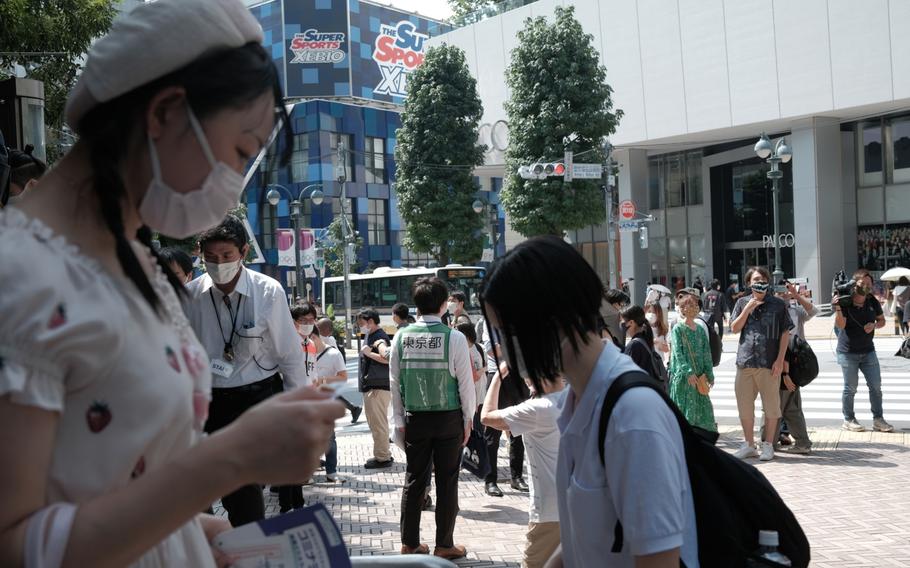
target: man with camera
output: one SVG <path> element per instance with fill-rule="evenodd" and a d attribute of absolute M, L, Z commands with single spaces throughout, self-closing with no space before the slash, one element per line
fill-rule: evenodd
<path fill-rule="evenodd" d="M 883 419 L 881 380 L 881 372 L 874 344 L 875 330 L 886 325 L 881 305 L 872 293 L 873 280 L 867 270 L 861 269 L 854 273 L 852 281 L 836 284 L 832 302 L 835 312 L 835 325 L 840 331 L 838 335 L 837 358 L 844 377 L 844 389 L 842 397 L 842 409 L 844 417 L 843 429 L 856 432 L 865 431 L 865 427 L 856 420 L 854 409 L 854 400 L 857 389 L 859 370 L 863 373 L 868 388 L 873 418 L 873 430 L 881 432 L 892 432 L 894 428 Z"/>

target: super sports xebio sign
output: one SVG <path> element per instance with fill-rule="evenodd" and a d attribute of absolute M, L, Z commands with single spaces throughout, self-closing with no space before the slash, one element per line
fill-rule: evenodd
<path fill-rule="evenodd" d="M 392 25 L 382 25 L 379 34 L 376 39 L 373 54 L 373 59 L 378 66 L 381 74 L 381 82 L 373 89 L 374 93 L 402 97 L 407 96 L 407 75 L 423 63 L 426 49 L 426 41 L 430 36 L 416 32 L 416 26 L 410 21 L 404 20 Z"/>

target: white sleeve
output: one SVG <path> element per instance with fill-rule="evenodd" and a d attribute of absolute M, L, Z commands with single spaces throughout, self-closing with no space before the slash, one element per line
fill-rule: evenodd
<path fill-rule="evenodd" d="M 464 420 L 466 424 L 472 423 L 476 408 L 476 390 L 474 385 L 472 365 L 467 341 L 464 335 L 457 330 L 453 330 L 450 335 L 449 345 L 450 367 L 451 372 L 457 379 L 460 398 Z"/>
<path fill-rule="evenodd" d="M 688 477 L 682 446 L 682 439 L 675 417 L 655 392 L 634 389 L 624 395 L 617 404 L 609 424 L 605 449 L 606 474 L 612 498 L 623 526 L 624 538 L 634 556 L 654 554 L 682 546 L 686 523 L 686 497 Z"/>
<path fill-rule="evenodd" d="M 332 359 L 331 361 L 333 366 L 332 371 L 334 375 L 347 370 L 346 364 L 344 360 L 339 351 L 335 350 L 332 354 Z"/>
<path fill-rule="evenodd" d="M 306 368 L 303 350 L 300 343 L 300 337 L 297 333 L 287 304 L 283 299 L 283 294 L 277 286 L 271 289 L 267 289 L 266 296 L 269 310 L 268 319 L 268 330 L 274 344 L 274 355 L 284 380 L 285 386 L 289 389 L 298 386 L 305 386 L 311 383 Z"/>
<path fill-rule="evenodd" d="M 399 374 L 400 370 L 398 349 L 399 351 L 400 335 L 396 334 L 391 343 L 392 343 L 389 355 L 389 370 L 390 386 L 392 405 L 392 419 L 393 423 L 396 428 L 401 428 L 405 426 L 405 416 L 402 398 L 400 389 Z"/>
<path fill-rule="evenodd" d="M 506 423 L 509 427 L 509 431 L 515 436 L 519 436 L 531 432 L 535 431 L 540 428 L 542 419 L 546 413 L 543 399 L 530 399 L 519 404 L 504 409 L 500 409 L 500 416 Z M 555 427 L 555 419 L 552 425 Z"/>

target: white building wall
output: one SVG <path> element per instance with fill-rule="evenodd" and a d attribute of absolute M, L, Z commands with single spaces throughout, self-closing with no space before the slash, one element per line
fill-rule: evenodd
<path fill-rule="evenodd" d="M 614 91 L 614 105 L 626 112 L 612 140 L 616 145 L 630 145 L 680 137 L 710 141 L 709 137 L 692 135 L 751 125 L 759 132 L 764 124 L 805 117 L 842 114 L 843 110 L 864 105 L 893 103 L 894 109 L 910 103 L 910 3 L 902 0 L 864 0 L 860 5 L 854 0 L 544 0 L 429 40 L 431 45 L 446 42 L 461 47 L 474 59 L 471 72 L 480 79 L 486 124 L 505 118 L 503 103 L 508 95 L 503 75 L 526 17 L 550 15 L 557 5 L 576 5 L 576 14 L 586 32 L 592 33 Z"/>

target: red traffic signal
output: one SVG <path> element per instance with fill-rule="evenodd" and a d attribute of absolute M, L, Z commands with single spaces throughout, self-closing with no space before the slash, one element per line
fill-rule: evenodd
<path fill-rule="evenodd" d="M 566 168 L 565 164 L 561 163 L 557 163 L 554 165 L 553 174 L 556 175 L 564 175 L 566 170 Z"/>

